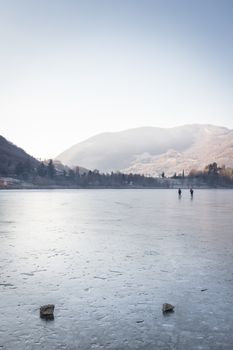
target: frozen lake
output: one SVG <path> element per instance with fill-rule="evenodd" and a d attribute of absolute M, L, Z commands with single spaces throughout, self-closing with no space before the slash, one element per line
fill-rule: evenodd
<path fill-rule="evenodd" d="M 0 348 L 12 350 L 56 349 L 85 350 L 95 349 L 134 350 L 164 350 L 233 349 L 233 190 L 196 190 L 192 201 L 188 191 L 183 191 L 182 199 L 178 199 L 176 190 L 55 190 L 21 191 L 0 191 Z M 39 306 L 48 303 L 55 303 L 55 321 L 45 321 L 39 318 Z M 161 309 L 164 302 L 175 304 L 175 312 L 167 316 L 163 315 Z"/>

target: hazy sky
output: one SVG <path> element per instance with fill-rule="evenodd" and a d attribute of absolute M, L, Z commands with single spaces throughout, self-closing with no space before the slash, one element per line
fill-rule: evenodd
<path fill-rule="evenodd" d="M 157 126 L 168 127 L 190 123 L 208 123 L 227 126 L 233 129 L 233 0 L 221 0 L 59 0 L 0 0 L 0 108 L 1 134 L 36 157 L 53 157 L 70 146 L 100 132 L 121 130 L 141 126 Z"/>

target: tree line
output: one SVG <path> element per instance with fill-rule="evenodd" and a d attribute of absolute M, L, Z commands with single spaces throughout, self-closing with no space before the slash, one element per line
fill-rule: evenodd
<path fill-rule="evenodd" d="M 52 185 L 86 187 L 163 187 L 157 178 L 136 174 L 126 174 L 119 172 L 101 173 L 97 170 L 92 171 L 80 172 L 79 166 L 74 169 L 69 168 L 61 170 L 61 169 L 57 170 L 52 159 L 46 162 L 40 162 L 38 166 L 34 167 L 29 160 L 25 162 L 18 163 L 15 168 L 14 175 L 18 178 L 25 181 L 29 181 L 37 185 Z"/>
<path fill-rule="evenodd" d="M 228 167 L 222 166 L 220 168 L 216 162 L 208 164 L 202 171 L 198 170 L 192 169 L 187 176 L 184 176 L 184 172 L 178 176 L 174 175 L 169 178 L 165 176 L 163 171 L 161 178 L 136 174 L 126 174 L 119 172 L 101 173 L 97 170 L 91 171 L 81 172 L 78 166 L 73 169 L 63 166 L 58 169 L 52 159 L 44 162 L 39 162 L 36 167 L 29 159 L 23 162 L 19 162 L 11 173 L 7 174 L 7 176 L 12 176 L 39 186 L 53 185 L 62 186 L 89 187 L 154 187 L 158 188 L 171 187 L 174 182 L 185 181 L 189 181 L 198 185 L 205 185 L 213 187 L 220 186 L 233 186 L 233 169 Z"/>
<path fill-rule="evenodd" d="M 218 186 L 233 185 L 233 168 L 227 167 L 224 165 L 220 167 L 216 162 L 215 162 L 208 164 L 202 171 L 193 169 L 190 171 L 188 177 L 203 181 L 211 186 Z"/>

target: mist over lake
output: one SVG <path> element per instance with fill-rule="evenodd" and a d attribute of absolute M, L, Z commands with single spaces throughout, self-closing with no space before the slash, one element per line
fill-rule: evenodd
<path fill-rule="evenodd" d="M 233 339 L 233 315 L 232 311 L 233 295 L 233 239 L 232 226 L 233 190 L 195 190 L 193 200 L 186 189 L 178 199 L 177 190 L 38 190 L 0 191 L 0 314 L 0 348 L 11 349 L 152 349 L 232 349 Z M 39 318 L 39 306 L 49 303 L 55 304 L 54 321 L 46 321 Z M 162 305 L 165 301 L 175 306 L 175 311 L 167 316 L 162 313 Z"/>

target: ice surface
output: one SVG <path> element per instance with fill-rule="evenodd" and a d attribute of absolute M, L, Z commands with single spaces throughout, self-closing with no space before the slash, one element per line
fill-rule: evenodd
<path fill-rule="evenodd" d="M 56 349 L 119 349 L 162 349 L 166 350 L 233 349 L 233 228 L 233 191 L 215 190 L 196 190 L 192 201 L 187 190 L 179 200 L 176 190 L 53 190 L 49 191 L 0 191 L 0 348 L 9 350 Z M 39 318 L 39 307 L 45 304 L 55 304 L 55 320 L 47 322 Z M 162 304 L 167 302 L 175 306 L 175 312 L 168 315 L 162 314 Z"/>

